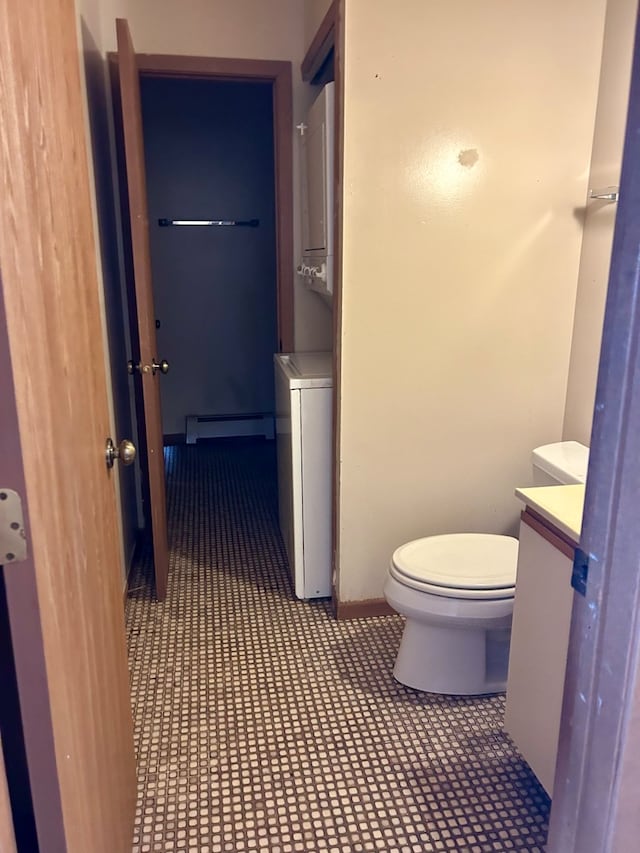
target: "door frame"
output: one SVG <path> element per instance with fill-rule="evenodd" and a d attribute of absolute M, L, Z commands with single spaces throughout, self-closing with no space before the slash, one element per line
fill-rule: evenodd
<path fill-rule="evenodd" d="M 32 843 L 34 829 L 42 837 L 48 838 L 53 848 L 63 850 L 65 845 L 62 805 L 58 788 L 49 783 L 58 776 L 53 725 L 50 710 L 44 644 L 38 595 L 36 565 L 29 547 L 24 561 L 0 567 L 0 635 L 9 647 L 4 647 L 0 680 L 5 688 L 10 687 L 9 694 L 3 695 L 3 712 L 0 716 L 0 728 L 8 727 L 4 737 L 5 760 L 9 799 L 13 813 L 17 843 Z M 3 403 L 0 407 L 0 478 L 2 486 L 11 488 L 21 496 L 25 536 L 28 543 L 31 538 L 28 504 L 12 367 L 4 302 L 3 281 L 0 273 L 0 391 Z"/>
<path fill-rule="evenodd" d="M 227 58 L 135 53 L 140 77 L 179 78 L 233 82 L 262 82 L 271 84 L 273 97 L 276 229 L 276 253 L 277 275 L 276 279 L 278 351 L 289 352 L 294 350 L 293 245 L 293 130 L 292 63 L 287 61 Z M 117 55 L 108 53 L 109 64 L 117 63 Z"/>
<path fill-rule="evenodd" d="M 309 83 L 318 83 L 332 51 L 333 57 L 335 93 L 334 140 L 334 199 L 333 222 L 334 229 L 333 298 L 333 338 L 332 371 L 333 383 L 332 406 L 332 471 L 331 494 L 332 571 L 331 592 L 333 615 L 337 620 L 392 614 L 392 610 L 384 599 L 376 599 L 362 602 L 341 602 L 339 597 L 340 567 L 338 558 L 340 547 L 340 528 L 339 524 L 340 504 L 340 468 L 341 382 L 342 304 L 343 160 L 339 155 L 344 149 L 344 66 L 345 0 L 333 0 L 330 5 L 309 47 L 301 65 L 302 80 Z"/>
<path fill-rule="evenodd" d="M 8 781 L 5 768 L 2 740 L 0 735 L 0 850 L 10 853 L 16 853 L 16 845 L 13 818 L 8 787 Z"/>
<path fill-rule="evenodd" d="M 640 490 L 640 274 L 640 157 L 636 146 L 640 131 L 640 15 L 637 23 L 624 150 L 601 349 L 583 523 L 574 571 L 578 578 L 586 567 L 585 592 L 574 597 L 548 847 L 550 853 L 621 853 L 636 848 L 640 820 L 638 814 L 638 787 L 640 783 L 640 528 L 638 524 L 638 497 Z"/>

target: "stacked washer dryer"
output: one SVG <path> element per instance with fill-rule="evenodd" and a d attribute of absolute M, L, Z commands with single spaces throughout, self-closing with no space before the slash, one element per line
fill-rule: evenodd
<path fill-rule="evenodd" d="M 276 427 L 278 465 L 279 519 L 289 563 L 296 596 L 301 599 L 331 596 L 331 492 L 332 452 L 332 357 L 330 352 L 282 354 L 275 355 Z"/>

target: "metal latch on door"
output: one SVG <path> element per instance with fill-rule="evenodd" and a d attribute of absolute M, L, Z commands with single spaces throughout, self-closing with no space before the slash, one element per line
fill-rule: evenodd
<path fill-rule="evenodd" d="M 13 490 L 5 488 L 0 488 L 0 565 L 6 565 L 27 559 L 27 545 L 24 528 L 24 523 L 21 498 L 19 494 Z"/>
<path fill-rule="evenodd" d="M 152 359 L 151 365 L 145 365 L 140 362 L 136 364 L 131 359 L 127 363 L 127 372 L 131 375 L 136 371 L 143 373 L 147 373 L 151 372 L 154 376 L 158 371 L 164 375 L 166 375 L 169 371 L 169 364 L 167 360 L 163 358 L 159 363 L 156 359 Z"/>
<path fill-rule="evenodd" d="M 136 455 L 136 446 L 129 440 L 123 440 L 116 446 L 110 437 L 106 439 L 105 455 L 107 468 L 112 469 L 117 458 L 124 466 L 129 466 L 135 461 Z"/>

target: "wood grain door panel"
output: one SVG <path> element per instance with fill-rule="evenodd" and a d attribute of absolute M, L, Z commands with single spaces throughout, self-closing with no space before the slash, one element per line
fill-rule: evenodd
<path fill-rule="evenodd" d="M 123 571 L 114 472 L 106 469 L 104 450 L 110 427 L 105 357 L 74 0 L 5 0 L 0 6 L 0 103 L 3 109 L 0 124 L 0 261 L 2 298 L 11 366 L 3 361 L 3 391 L 11 383 L 17 453 L 0 452 L 0 467 L 5 475 L 21 476 L 30 524 L 28 562 L 4 569 L 26 751 L 40 849 L 77 853 L 124 853 L 130 851 L 136 793 L 135 765 L 122 602 Z M 37 796 L 43 791 L 61 813 L 60 825 L 55 825 L 55 810 Z M 47 749 L 45 733 L 52 735 L 51 762 L 37 753 Z"/>
<path fill-rule="evenodd" d="M 136 388 L 142 392 L 142 405 L 138 410 L 144 419 L 138 430 L 144 433 L 146 447 L 142 465 L 145 490 L 148 494 L 147 519 L 151 523 L 157 598 L 161 600 L 165 599 L 168 576 L 168 552 L 165 484 L 159 382 L 162 374 L 152 372 L 151 365 L 158 357 L 155 328 L 155 314 L 153 297 L 148 215 L 139 75 L 134 48 L 126 19 L 117 19 L 116 24 L 118 55 L 119 99 L 120 103 L 130 230 L 130 246 L 133 280 L 130 284 L 130 309 L 133 339 L 137 340 L 141 370 L 136 380 Z"/>

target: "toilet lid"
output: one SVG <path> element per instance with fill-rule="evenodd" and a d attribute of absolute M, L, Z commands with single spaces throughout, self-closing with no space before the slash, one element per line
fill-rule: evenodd
<path fill-rule="evenodd" d="M 414 540 L 402 546 L 395 551 L 392 558 L 392 574 L 401 582 L 408 586 L 441 595 L 464 598 L 500 598 L 513 596 L 515 587 L 518 549 L 518 541 L 513 537 L 488 534 L 448 534 Z"/>

